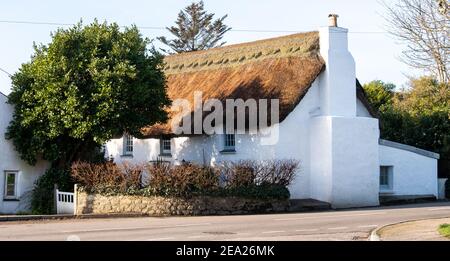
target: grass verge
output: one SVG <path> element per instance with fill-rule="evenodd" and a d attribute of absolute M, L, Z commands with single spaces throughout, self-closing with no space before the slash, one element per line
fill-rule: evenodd
<path fill-rule="evenodd" d="M 450 224 L 443 224 L 441 225 L 440 225 L 438 230 L 440 234 L 448 238 L 450 238 Z"/>

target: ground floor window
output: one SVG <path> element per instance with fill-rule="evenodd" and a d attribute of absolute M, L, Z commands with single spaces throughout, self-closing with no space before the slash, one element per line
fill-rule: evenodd
<path fill-rule="evenodd" d="M 383 191 L 392 190 L 393 188 L 393 167 L 391 166 L 381 166 L 380 169 L 380 189 Z"/>
<path fill-rule="evenodd" d="M 18 197 L 17 192 L 18 176 L 18 172 L 16 171 L 5 171 L 5 179 L 4 198 L 7 199 L 17 199 Z"/>
<path fill-rule="evenodd" d="M 224 148 L 225 150 L 234 151 L 235 149 L 236 139 L 235 134 L 225 134 L 224 138 L 225 138 L 224 144 Z"/>
<path fill-rule="evenodd" d="M 133 137 L 130 135 L 125 133 L 123 137 L 123 143 L 124 141 L 123 148 L 123 155 L 127 156 L 131 156 L 133 155 L 134 145 Z"/>
<path fill-rule="evenodd" d="M 162 138 L 160 142 L 161 142 L 161 155 L 171 155 L 171 139 L 169 138 Z"/>

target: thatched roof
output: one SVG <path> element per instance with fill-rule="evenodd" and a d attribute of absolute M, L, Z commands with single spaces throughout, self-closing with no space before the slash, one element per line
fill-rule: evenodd
<path fill-rule="evenodd" d="M 325 64 L 319 53 L 319 32 L 310 32 L 253 42 L 234 45 L 202 51 L 173 55 L 165 58 L 166 65 L 165 70 L 168 87 L 168 95 L 172 100 L 179 99 L 187 99 L 193 104 L 193 92 L 198 91 L 203 91 L 203 99 L 215 98 L 220 100 L 241 98 L 245 100 L 250 98 L 257 99 L 280 99 L 280 121 L 283 121 L 298 104 L 306 93 L 311 85 L 324 68 Z M 164 124 L 158 124 L 141 130 L 145 136 L 152 136 L 167 135 L 171 133 L 171 122 Z"/>

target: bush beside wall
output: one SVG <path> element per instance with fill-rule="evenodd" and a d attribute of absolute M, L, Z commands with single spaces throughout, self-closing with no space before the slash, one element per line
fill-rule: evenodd
<path fill-rule="evenodd" d="M 188 164 L 177 166 L 166 164 L 147 164 L 143 165 L 123 164 L 115 164 L 111 162 L 103 164 L 75 163 L 72 167 L 72 177 L 85 191 L 91 194 L 112 195 L 137 195 L 150 197 L 154 196 L 187 198 L 198 196 L 239 197 L 261 199 L 288 199 L 290 196 L 288 188 L 294 178 L 298 168 L 298 162 L 291 160 L 276 160 L 263 162 L 249 161 L 242 161 L 234 163 L 228 162 L 216 167 L 210 167 Z"/>
<path fill-rule="evenodd" d="M 283 212 L 288 210 L 290 194 L 288 188 L 294 178 L 298 168 L 298 162 L 290 160 L 276 160 L 261 162 L 251 161 L 227 162 L 215 167 L 187 164 L 176 166 L 161 163 L 153 164 L 135 165 L 126 163 L 118 165 L 111 162 L 100 164 L 77 163 L 72 166 L 72 176 L 79 184 L 76 194 L 76 214 L 101 214 L 124 213 L 136 213 L 154 216 L 187 215 L 231 215 L 260 213 Z"/>

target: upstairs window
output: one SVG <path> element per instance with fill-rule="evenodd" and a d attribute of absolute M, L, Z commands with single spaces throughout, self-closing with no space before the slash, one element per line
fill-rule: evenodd
<path fill-rule="evenodd" d="M 127 156 L 131 156 L 133 155 L 134 145 L 133 137 L 132 136 L 128 134 L 124 134 L 123 143 L 124 141 L 124 148 L 123 155 Z"/>
<path fill-rule="evenodd" d="M 18 197 L 17 191 L 18 177 L 18 172 L 16 171 L 5 171 L 5 179 L 4 198 L 7 199 L 17 199 Z"/>

